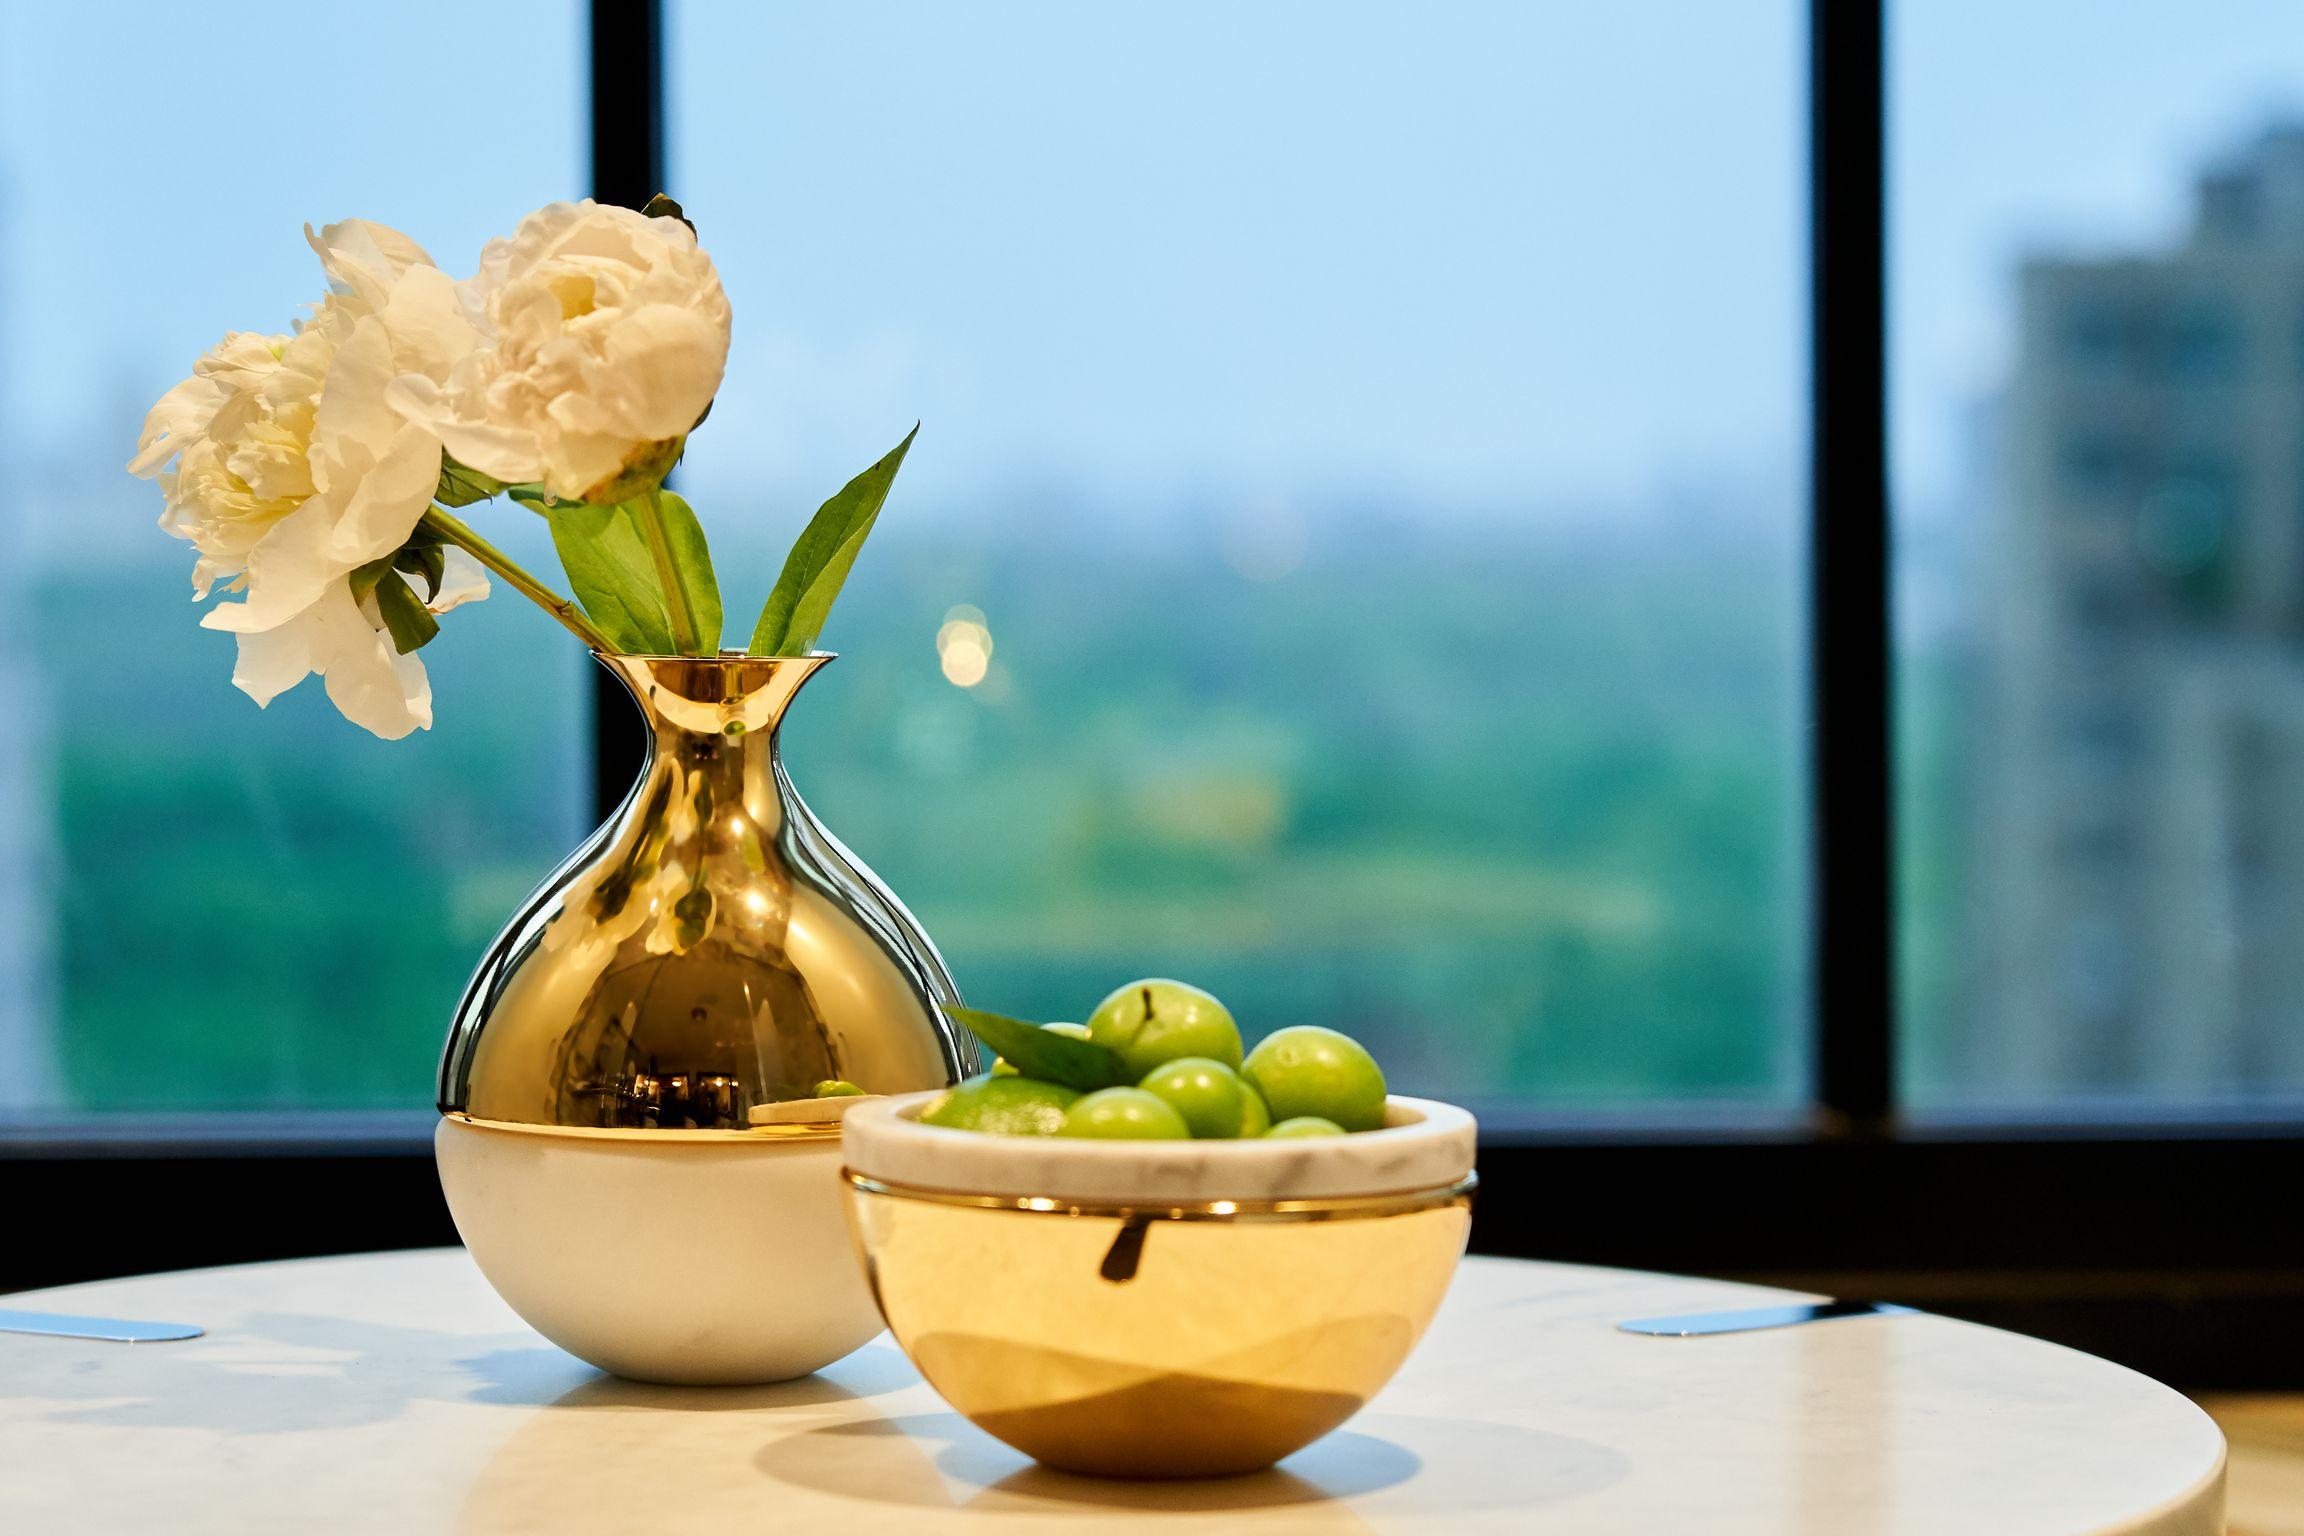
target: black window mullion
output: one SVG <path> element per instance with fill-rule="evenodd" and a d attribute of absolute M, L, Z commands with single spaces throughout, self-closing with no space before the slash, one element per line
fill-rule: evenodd
<path fill-rule="evenodd" d="M 601 202 L 636 208 L 667 186 L 664 112 L 666 77 L 661 0 L 589 0 L 589 137 L 592 195 Z M 619 684 L 603 668 L 591 667 L 593 796 L 597 813 L 605 817 L 620 803 L 638 777 L 644 748 L 638 716 Z"/>
<path fill-rule="evenodd" d="M 1814 1091 L 1820 1126 L 1829 1134 L 1872 1136 L 1889 1131 L 1895 1112 L 1895 1000 L 1890 562 L 1885 361 L 1885 0 L 1810 0 L 1811 366 L 1810 587 L 1811 787 Z"/>
<path fill-rule="evenodd" d="M 1813 1099 L 1825 1130 L 1860 1135 L 1885 1131 L 1894 1112 L 1895 1005 L 1889 528 L 1886 459 L 1884 212 L 1884 0 L 1810 0 L 1811 444 L 1810 500 L 1811 880 Z M 601 200 L 636 207 L 666 185 L 665 72 L 661 0 L 590 0 L 592 193 Z M 594 676 L 594 796 L 603 815 L 621 800 L 637 774 L 642 746 L 628 702 L 605 672 Z"/>

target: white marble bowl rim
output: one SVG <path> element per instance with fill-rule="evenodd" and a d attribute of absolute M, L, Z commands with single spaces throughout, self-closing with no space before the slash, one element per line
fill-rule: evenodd
<path fill-rule="evenodd" d="M 1463 1179 L 1474 1167 L 1477 1125 L 1467 1110 L 1434 1100 L 1389 1096 L 1384 1128 L 1340 1137 L 1269 1140 L 1107 1141 L 1058 1137 L 998 1136 L 918 1124 L 916 1117 L 936 1095 L 929 1092 L 860 1102 L 843 1121 L 843 1154 L 849 1170 L 873 1180 L 946 1192 L 1014 1198 L 1166 1202 L 1312 1199 L 1394 1194 L 1449 1186 Z"/>

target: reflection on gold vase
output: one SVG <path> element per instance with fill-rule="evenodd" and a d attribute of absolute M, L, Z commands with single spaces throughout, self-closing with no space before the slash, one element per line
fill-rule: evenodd
<path fill-rule="evenodd" d="M 814 1098 L 822 1079 L 843 1079 L 874 1095 L 941 1087 L 974 1069 L 974 1049 L 946 1017 L 959 995 L 928 937 L 896 898 L 819 824 L 789 782 L 777 732 L 793 698 L 830 657 L 599 658 L 635 696 L 652 736 L 646 770 L 619 812 L 525 902 L 483 959 L 458 1009 L 441 1069 L 439 1152 L 443 1185 L 467 1247 L 504 1298 L 557 1344 L 618 1373 L 669 1381 L 763 1381 L 804 1373 L 846 1352 L 874 1332 L 870 1302 L 844 1250 L 838 1182 L 838 1114 L 851 1100 Z"/>

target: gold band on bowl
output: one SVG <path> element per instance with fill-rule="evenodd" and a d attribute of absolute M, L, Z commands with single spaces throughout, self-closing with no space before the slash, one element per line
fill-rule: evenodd
<path fill-rule="evenodd" d="M 1130 1201 L 1095 1201 L 1039 1196 L 1011 1196 L 946 1190 L 880 1180 L 845 1167 L 842 1172 L 851 1187 L 864 1194 L 969 1208 L 1079 1217 L 1158 1219 L 1184 1221 L 1331 1220 L 1405 1214 L 1468 1201 L 1478 1184 L 1477 1175 L 1469 1172 L 1449 1185 L 1400 1192 L 1287 1200 L 1217 1200 L 1177 1203 Z"/>

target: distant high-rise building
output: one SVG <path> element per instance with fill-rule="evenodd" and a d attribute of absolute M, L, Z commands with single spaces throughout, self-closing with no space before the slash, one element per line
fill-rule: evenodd
<path fill-rule="evenodd" d="M 2008 1092 L 2102 1086 L 2213 1097 L 2263 1081 L 2304 1077 L 2304 125 L 2277 126 L 2199 177 L 2196 216 L 2184 242 L 2164 252 L 2095 259 L 2032 259 L 2022 267 L 2019 354 L 2008 399 L 1986 565 L 1987 748 L 1978 759 L 1970 1058 Z"/>

